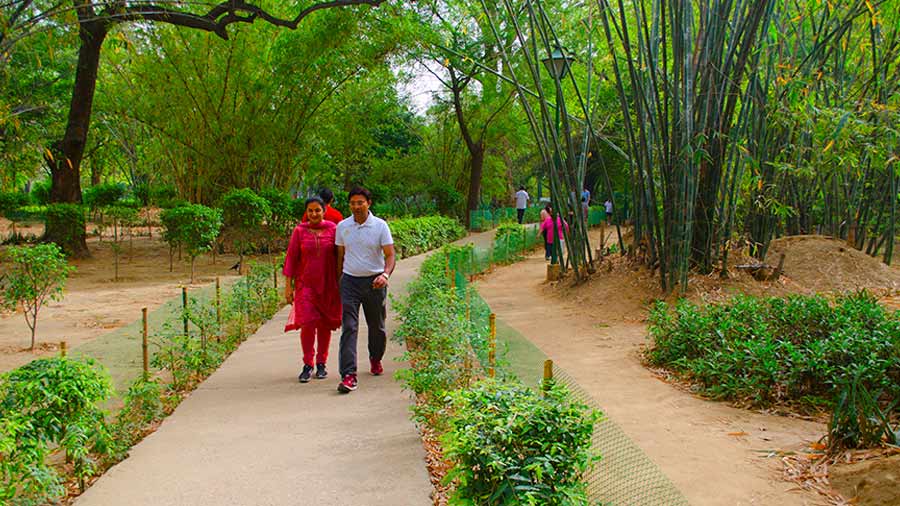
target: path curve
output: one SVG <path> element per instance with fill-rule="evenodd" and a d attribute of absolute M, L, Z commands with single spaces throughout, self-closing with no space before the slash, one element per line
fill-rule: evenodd
<path fill-rule="evenodd" d="M 543 286 L 547 267 L 541 255 L 532 255 L 523 262 L 496 269 L 477 284 L 478 291 L 500 319 L 536 345 L 577 381 L 666 474 L 694 506 L 778 505 L 793 506 L 823 504 L 817 495 L 796 490 L 795 485 L 779 480 L 780 461 L 773 450 L 800 451 L 826 431 L 822 424 L 762 414 L 700 399 L 663 382 L 641 365 L 638 353 L 647 336 L 646 325 L 641 321 L 646 313 L 641 300 L 633 300 L 611 287 L 605 300 L 593 300 L 580 305 L 548 296 Z"/>

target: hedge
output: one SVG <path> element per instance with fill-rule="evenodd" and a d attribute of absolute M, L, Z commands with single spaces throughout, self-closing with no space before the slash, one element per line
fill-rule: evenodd
<path fill-rule="evenodd" d="M 399 258 L 404 258 L 414 256 L 439 247 L 459 239 L 466 235 L 465 229 L 459 222 L 452 218 L 437 215 L 417 218 L 391 220 L 389 224 Z"/>

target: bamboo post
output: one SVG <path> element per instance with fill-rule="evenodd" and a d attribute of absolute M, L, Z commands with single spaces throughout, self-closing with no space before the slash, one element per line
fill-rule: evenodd
<path fill-rule="evenodd" d="M 466 320 L 471 323 L 471 290 L 466 289 L 466 294 L 465 298 L 466 310 Z"/>
<path fill-rule="evenodd" d="M 496 355 L 496 315 L 492 312 L 489 316 L 489 354 L 488 359 L 489 361 L 488 376 L 494 379 L 495 375 Z"/>
<path fill-rule="evenodd" d="M 148 308 L 144 307 L 142 310 L 142 350 L 143 376 L 145 381 L 149 379 L 149 365 L 148 342 Z"/>
<path fill-rule="evenodd" d="M 221 326 L 222 323 L 221 318 L 221 291 L 220 278 L 221 277 L 217 276 L 215 282 L 215 303 L 216 317 L 217 325 Z"/>
<path fill-rule="evenodd" d="M 274 287 L 276 291 L 278 288 L 278 271 L 277 267 L 273 262 L 273 273 Z"/>
<path fill-rule="evenodd" d="M 184 335 L 187 336 L 189 335 L 189 329 L 188 306 L 187 286 L 182 286 L 182 295 L 183 317 L 183 323 Z"/>
<path fill-rule="evenodd" d="M 63 359 L 67 357 L 67 342 L 62 340 L 59 344 L 60 351 L 60 355 Z"/>
<path fill-rule="evenodd" d="M 547 359 L 544 363 L 543 380 L 542 385 L 542 389 L 545 391 L 549 390 L 551 382 L 553 378 L 553 360 Z"/>

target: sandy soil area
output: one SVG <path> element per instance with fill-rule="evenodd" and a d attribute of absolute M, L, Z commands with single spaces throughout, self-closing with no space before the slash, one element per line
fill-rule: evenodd
<path fill-rule="evenodd" d="M 123 241 L 119 267 L 119 282 L 113 281 L 114 257 L 108 237 L 101 242 L 95 237 L 88 240 L 92 255 L 90 259 L 72 261 L 77 270 L 69 278 L 63 299 L 46 305 L 39 314 L 36 335 L 39 348 L 35 353 L 30 353 L 30 331 L 21 312 L 0 314 L 0 371 L 5 371 L 22 365 L 39 356 L 56 353 L 59 342 L 66 341 L 69 348 L 74 348 L 103 334 L 141 318 L 141 307 L 148 307 L 151 311 L 169 299 L 179 296 L 182 284 L 194 287 L 214 282 L 216 275 L 224 280 L 236 276 L 236 271 L 228 269 L 237 262 L 235 255 L 218 255 L 214 266 L 208 254 L 197 258 L 195 265 L 195 285 L 190 285 L 190 267 L 187 259 L 180 262 L 176 258 L 173 272 L 169 272 L 168 246 L 161 241 L 159 230 L 154 230 L 152 239 L 145 236 L 135 237 L 131 248 L 128 240 Z M 0 230 L 5 235 L 9 223 L 0 223 Z M 30 227 L 29 232 L 42 233 L 41 227 Z"/>
<path fill-rule="evenodd" d="M 825 423 L 739 409 L 723 403 L 707 401 L 663 380 L 641 364 L 641 350 L 648 342 L 645 319 L 648 303 L 661 296 L 657 277 L 648 271 L 631 267 L 625 260 L 605 263 L 591 281 L 578 287 L 545 283 L 546 265 L 541 255 L 533 255 L 523 262 L 495 270 L 478 283 L 479 292 L 501 319 L 529 339 L 592 394 L 610 417 L 646 452 L 694 505 L 822 505 L 822 496 L 798 490 L 795 484 L 780 480 L 782 469 L 781 456 L 792 452 L 807 453 L 826 431 Z M 736 270 L 730 280 L 722 281 L 717 274 L 692 277 L 689 298 L 718 300 L 739 292 L 771 295 L 868 288 L 885 295 L 896 291 L 899 272 L 857 251 L 843 247 L 840 242 L 818 237 L 805 240 L 788 239 L 775 242 L 773 250 L 786 253 L 785 276 L 776 281 L 762 283 Z"/>

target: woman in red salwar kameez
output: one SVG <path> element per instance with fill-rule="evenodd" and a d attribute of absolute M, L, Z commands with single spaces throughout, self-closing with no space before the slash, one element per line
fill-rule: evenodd
<path fill-rule="evenodd" d="M 283 272 L 286 278 L 285 297 L 288 303 L 294 304 L 284 331 L 299 329 L 303 359 L 303 368 L 299 376 L 300 383 L 309 382 L 315 365 L 315 377 L 320 380 L 327 377 L 326 365 L 331 332 L 341 326 L 342 309 L 337 274 L 335 239 L 336 224 L 324 220 L 325 205 L 319 197 L 311 197 L 306 202 L 307 222 L 298 224 L 294 230 L 287 250 Z"/>

